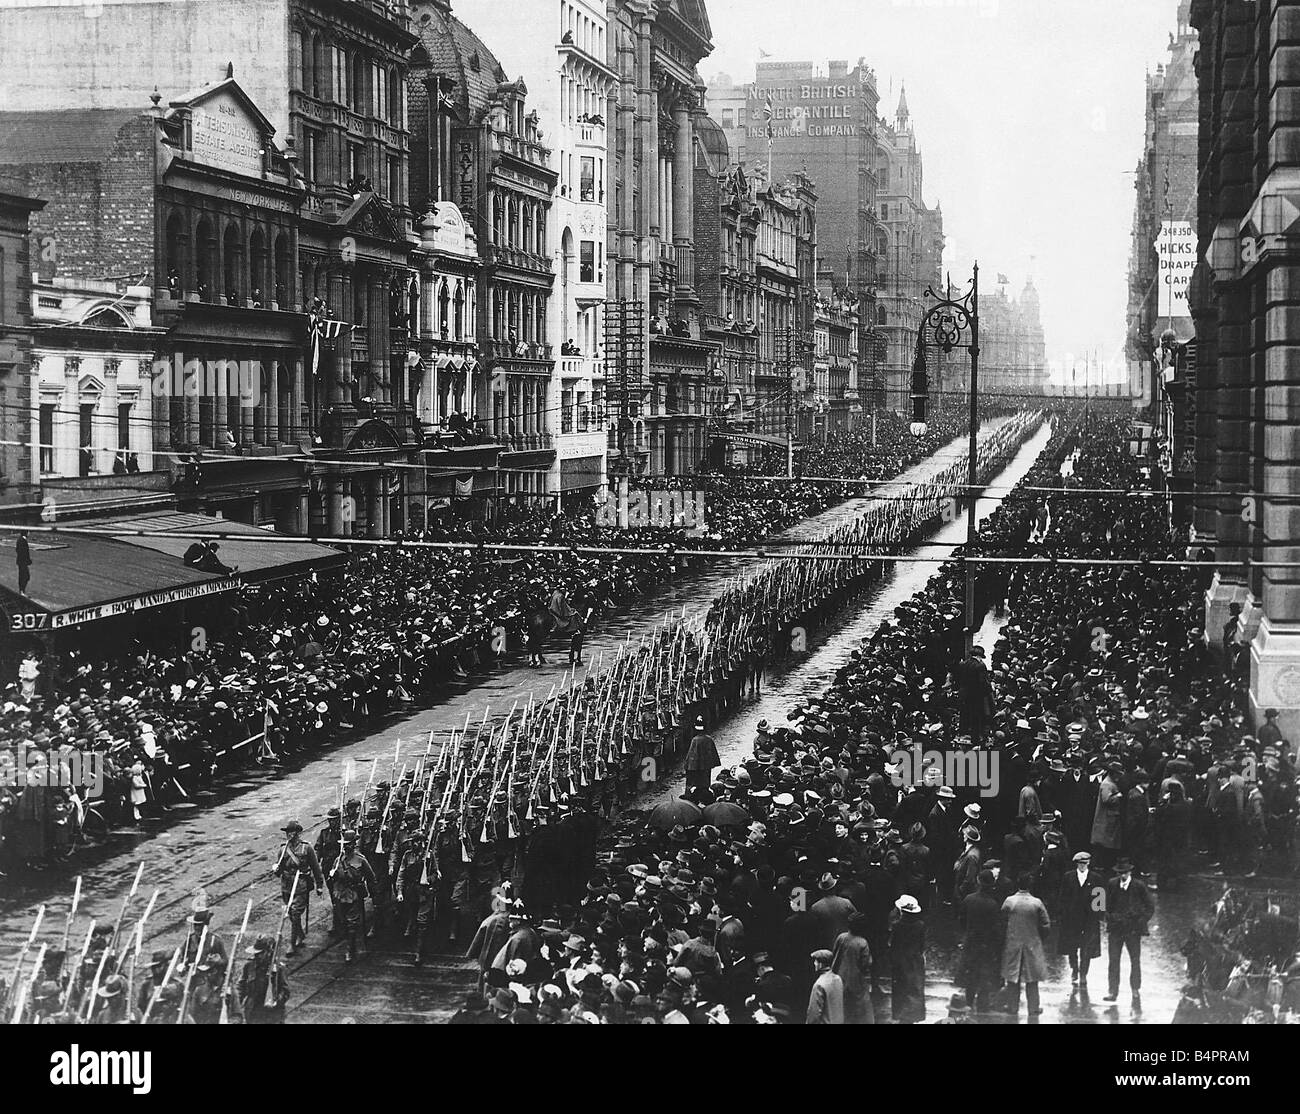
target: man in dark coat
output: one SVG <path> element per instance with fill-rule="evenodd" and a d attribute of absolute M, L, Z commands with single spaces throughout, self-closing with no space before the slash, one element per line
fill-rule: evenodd
<path fill-rule="evenodd" d="M 1149 933 L 1148 924 L 1154 913 L 1154 903 L 1144 883 L 1133 877 L 1134 863 L 1127 857 L 1122 857 L 1115 865 L 1116 874 L 1106 886 L 1106 916 L 1108 932 L 1108 992 L 1105 1001 L 1115 1001 L 1118 996 L 1122 951 L 1127 948 L 1130 960 L 1130 985 L 1135 1005 L 1139 1003 L 1141 983 L 1141 939 Z"/>
<path fill-rule="evenodd" d="M 31 559 L 30 550 L 26 531 L 20 531 L 15 546 L 18 575 L 18 593 L 25 596 L 30 578 Z"/>
<path fill-rule="evenodd" d="M 706 732 L 703 717 L 695 721 L 695 733 L 690 743 L 685 759 L 686 785 L 692 789 L 708 789 L 712 780 L 712 770 L 720 766 L 721 762 L 713 738 Z"/>
<path fill-rule="evenodd" d="M 971 1008 L 978 1010 L 988 1005 L 989 995 L 999 987 L 1001 978 L 1003 919 L 1000 902 L 994 894 L 995 880 L 991 872 L 982 869 L 978 876 L 978 889 L 962 899 L 958 909 L 959 924 L 965 930 L 954 982 L 964 988 Z"/>
<path fill-rule="evenodd" d="M 958 670 L 961 723 L 962 733 L 968 735 L 977 742 L 982 740 L 993 712 L 994 697 L 987 665 L 984 660 L 985 652 L 982 646 L 973 646 L 969 655 L 961 664 Z"/>
<path fill-rule="evenodd" d="M 955 791 L 949 786 L 940 786 L 935 805 L 931 810 L 925 823 L 938 895 L 945 904 L 952 904 L 953 866 L 960 851 L 962 842 L 958 834 L 960 811 L 955 805 Z"/>
<path fill-rule="evenodd" d="M 1061 881 L 1059 934 L 1057 952 L 1069 958 L 1073 984 L 1081 987 L 1085 985 L 1091 960 L 1100 956 L 1100 927 L 1105 902 L 1105 880 L 1091 869 L 1091 855 L 1083 850 L 1074 855 L 1074 869 L 1066 872 Z"/>

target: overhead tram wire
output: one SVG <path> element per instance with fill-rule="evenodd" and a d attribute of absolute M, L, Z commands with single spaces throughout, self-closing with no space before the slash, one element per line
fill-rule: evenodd
<path fill-rule="evenodd" d="M 113 539 L 146 538 L 284 544 L 304 544 L 370 548 L 467 550 L 477 552 L 530 552 L 577 556 L 584 554 L 639 555 L 657 557 L 712 557 L 724 559 L 878 561 L 897 563 L 946 564 L 955 557 L 867 552 L 773 552 L 784 547 L 815 547 L 855 550 L 855 543 L 804 541 L 789 542 L 749 549 L 713 550 L 681 547 L 668 543 L 655 547 L 495 542 L 410 540 L 206 532 L 0 524 L 0 534 L 23 532 L 31 534 L 105 537 Z M 972 564 L 1041 565 L 1075 567 L 1184 568 L 1202 570 L 1218 567 L 1260 569 L 1300 569 L 1300 562 L 1234 561 L 1195 561 L 1179 559 L 969 556 L 961 558 Z"/>

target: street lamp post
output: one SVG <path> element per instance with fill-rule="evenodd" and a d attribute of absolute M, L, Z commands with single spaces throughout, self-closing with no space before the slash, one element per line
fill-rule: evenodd
<path fill-rule="evenodd" d="M 950 289 L 947 297 L 941 297 L 928 286 L 925 294 L 936 302 L 924 315 L 918 327 L 912 386 L 913 418 L 910 432 L 919 437 L 926 432 L 926 408 L 928 397 L 928 379 L 925 350 L 927 328 L 933 328 L 934 342 L 944 354 L 950 354 L 959 344 L 965 331 L 969 331 L 970 375 L 967 486 L 967 538 L 964 552 L 969 553 L 976 537 L 976 510 L 979 342 L 979 270 L 977 262 L 973 267 L 971 288 L 962 298 L 953 298 Z M 965 578 L 965 649 L 970 651 L 976 631 L 974 566 L 963 559 Z"/>

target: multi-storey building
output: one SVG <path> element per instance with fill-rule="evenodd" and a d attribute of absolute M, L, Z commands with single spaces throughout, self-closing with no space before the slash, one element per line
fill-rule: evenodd
<path fill-rule="evenodd" d="M 476 495 L 500 474 L 500 495 L 509 500 L 545 499 L 556 462 L 553 434 L 556 402 L 552 381 L 560 343 L 553 337 L 552 300 L 555 277 L 550 228 L 552 203 L 558 178 L 537 112 L 529 107 L 529 88 L 522 77 L 512 79 L 486 43 L 452 12 L 448 0 L 438 0 L 415 7 L 420 45 L 412 57 L 412 84 L 421 86 L 422 108 L 411 124 L 418 156 L 413 177 L 413 198 L 446 195 L 473 228 L 483 264 L 477 292 L 477 335 L 481 373 L 475 376 L 469 412 L 480 441 L 502 447 L 493 460 L 475 452 Z"/>
<path fill-rule="evenodd" d="M 28 331 L 31 320 L 31 280 L 33 271 L 30 244 L 30 220 L 46 203 L 21 192 L 17 183 L 0 178 L 0 504 L 20 504 L 38 501 L 39 489 L 32 466 L 28 417 L 32 406 L 31 338 Z"/>
<path fill-rule="evenodd" d="M 823 263 L 818 269 L 816 316 L 817 330 L 816 351 L 817 395 L 815 399 L 819 433 L 841 432 L 856 427 L 863 411 L 858 396 L 858 329 L 857 300 L 847 286 L 842 276 L 837 276 L 832 268 Z"/>
<path fill-rule="evenodd" d="M 566 499 L 589 495 L 604 482 L 605 424 L 603 347 L 606 270 L 608 103 L 618 77 L 608 65 L 606 4 L 590 0 L 534 0 L 506 5 L 489 0 L 457 0 L 455 13 L 492 44 L 495 54 L 510 72 L 527 75 L 529 105 L 537 113 L 537 125 L 551 148 L 551 164 L 559 179 L 547 213 L 547 239 L 556 276 L 547 311 L 547 333 L 553 352 L 552 375 L 548 390 L 547 431 L 553 436 L 555 456 L 545 489 Z M 411 8 L 418 26 L 425 13 L 447 12 L 447 0 L 421 0 Z M 548 29 L 534 34 L 519 34 L 520 25 Z"/>
<path fill-rule="evenodd" d="M 1300 468 L 1300 403 L 1293 385 L 1300 349 L 1294 322 L 1300 309 L 1300 153 L 1291 139 L 1300 127 L 1300 104 L 1293 92 L 1300 80 L 1300 54 L 1294 50 L 1297 3 L 1258 4 L 1244 0 L 1193 0 L 1188 15 L 1199 36 L 1198 266 L 1191 282 L 1192 313 L 1196 327 L 1195 543 L 1213 547 L 1219 566 L 1207 595 L 1206 632 L 1212 646 L 1218 646 L 1231 603 L 1243 605 L 1241 636 L 1250 644 L 1250 707 L 1260 724 L 1265 707 L 1281 712 L 1278 726 L 1286 739 L 1300 739 L 1300 508 L 1293 497 Z"/>
<path fill-rule="evenodd" d="M 878 180 L 880 161 L 879 95 L 874 72 L 860 59 L 851 69 L 846 61 L 829 61 L 823 68 L 810 62 L 758 62 L 755 83 L 747 87 L 743 152 L 739 156 L 757 173 L 770 162 L 772 181 L 779 182 L 804 172 L 818 184 L 818 252 L 833 269 L 847 273 L 849 287 L 857 298 L 860 323 L 858 360 L 864 377 L 874 382 L 880 346 L 874 324 L 877 315 L 878 259 L 881 226 L 878 194 L 885 184 Z M 716 119 L 731 103 L 731 95 L 724 87 L 709 106 Z M 816 279 L 810 272 L 808 287 L 811 292 Z"/>
<path fill-rule="evenodd" d="M 614 123 L 606 164 L 609 180 L 605 191 L 610 204 L 607 285 L 609 298 L 633 303 L 640 317 L 636 327 L 620 332 L 619 352 L 607 352 L 607 384 L 617 425 L 611 432 L 611 456 L 621 471 L 694 472 L 706 450 L 706 389 L 714 348 L 702 332 L 694 261 L 693 174 L 697 126 L 703 111 L 703 85 L 696 68 L 712 49 L 710 26 L 703 0 L 611 0 L 606 38 L 610 67 L 619 77 L 604 118 Z"/>
<path fill-rule="evenodd" d="M 913 130 L 904 88 L 901 93 L 894 123 L 880 122 L 877 191 L 881 227 L 877 235 L 878 289 L 877 327 L 881 330 L 887 354 L 881 372 L 887 407 L 901 412 L 907 409 L 917 330 L 927 309 L 925 291 L 932 286 L 937 292 L 942 285 L 942 215 L 938 207 L 930 209 L 923 200 L 923 161 Z"/>
<path fill-rule="evenodd" d="M 51 196 L 68 275 L 140 274 L 154 288 L 153 323 L 167 331 L 164 355 L 263 362 L 262 415 L 217 393 L 154 412 L 155 442 L 189 498 L 228 515 L 294 529 L 379 535 L 403 524 L 408 493 L 419 491 L 422 436 L 411 409 L 407 370 L 420 358 L 409 320 L 419 294 L 409 264 L 413 241 L 406 201 L 407 154 L 405 60 L 415 44 L 403 0 L 143 0 L 75 8 L 52 0 L 34 0 L 5 14 L 8 33 L 0 43 L 0 94 L 12 136 L 66 126 L 79 144 L 41 137 L 51 150 L 20 160 L 57 179 L 67 192 Z M 78 177 L 58 176 L 60 145 L 104 187 L 97 199 Z M 305 449 L 321 458 L 314 464 L 268 458 L 301 455 Z M 192 464 L 195 449 L 210 449 L 202 468 Z M 60 61 L 71 55 L 86 61 L 70 70 Z"/>
<path fill-rule="evenodd" d="M 756 273 L 758 288 L 758 355 L 755 379 L 756 430 L 765 434 L 784 436 L 797 430 L 798 411 L 808 403 L 811 387 L 812 316 L 805 314 L 806 302 L 801 281 L 799 244 L 803 213 L 794 190 L 766 188 L 758 194 L 761 215 L 757 240 Z"/>
<path fill-rule="evenodd" d="M 733 162 L 725 130 L 709 116 L 700 120 L 700 141 L 694 172 L 694 217 L 698 289 L 706 338 L 717 347 L 717 362 L 709 383 L 709 436 L 713 462 L 747 463 L 757 455 L 754 441 L 748 440 L 755 432 L 756 379 L 758 344 L 756 255 L 761 212 L 756 183 L 743 166 Z"/>
<path fill-rule="evenodd" d="M 1147 76 L 1145 145 L 1135 171 L 1135 199 L 1130 256 L 1127 343 L 1128 381 L 1125 388 L 1145 420 L 1155 427 L 1161 472 L 1173 490 L 1188 490 L 1192 484 L 1195 468 L 1196 359 L 1195 328 L 1188 293 L 1197 261 L 1195 219 L 1198 166 L 1199 101 L 1196 69 L 1197 35 L 1190 23 L 1190 0 L 1183 0 L 1179 8 L 1175 33 L 1170 36 L 1168 61 Z M 1190 518 L 1190 505 L 1180 498 L 1175 505 L 1181 522 Z"/>
<path fill-rule="evenodd" d="M 1030 277 L 1018 297 L 1008 294 L 1009 279 L 1000 274 L 993 293 L 980 292 L 980 394 L 991 399 L 1001 396 L 1008 405 L 1015 407 L 1033 405 L 1033 397 L 1044 395 L 1047 375 L 1044 333 L 1041 325 L 1038 293 Z M 961 396 L 969 389 L 969 361 L 964 358 L 955 358 L 947 362 L 944 389 Z"/>

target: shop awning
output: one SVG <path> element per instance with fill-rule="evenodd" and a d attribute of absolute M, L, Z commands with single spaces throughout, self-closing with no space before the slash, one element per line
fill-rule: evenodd
<path fill-rule="evenodd" d="M 335 549 L 243 523 L 196 514 L 170 513 L 143 516 L 104 524 L 105 530 L 134 546 L 181 558 L 195 539 L 188 537 L 124 536 L 132 531 L 173 534 L 228 535 L 219 539 L 219 555 L 223 563 L 237 569 L 241 580 L 254 582 L 345 563 L 346 555 Z"/>
<path fill-rule="evenodd" d="M 75 527 L 96 533 L 30 533 L 31 577 L 25 596 L 18 593 L 16 560 L 12 557 L 17 534 L 6 531 L 0 538 L 0 595 L 11 621 L 5 625 L 16 631 L 61 629 L 230 591 L 243 584 L 344 563 L 346 556 L 338 550 L 308 542 L 300 542 L 248 525 L 199 515 L 163 513 L 124 520 L 113 520 Z M 219 540 L 219 558 L 238 571 L 234 578 L 206 572 L 184 565 L 182 556 L 195 539 L 167 534 L 240 535 Z M 161 536 L 128 536 L 133 531 L 159 532 Z"/>

